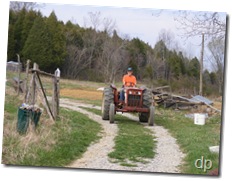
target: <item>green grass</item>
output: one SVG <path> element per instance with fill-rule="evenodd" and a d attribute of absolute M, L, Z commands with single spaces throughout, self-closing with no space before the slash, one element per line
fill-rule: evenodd
<path fill-rule="evenodd" d="M 9 114 L 10 118 L 8 119 L 12 119 L 16 116 L 14 116 L 17 112 L 18 107 L 16 106 L 21 106 L 17 104 L 19 104 L 19 101 L 18 96 L 14 95 L 10 95 L 12 96 L 6 94 L 5 99 L 5 101 L 4 110 Z"/>
<path fill-rule="evenodd" d="M 220 122 L 220 117 L 218 116 L 213 117 L 206 121 L 206 125 L 195 125 L 193 120 L 185 117 L 183 112 L 173 112 L 172 110 L 168 110 L 160 109 L 161 115 L 156 115 L 155 120 L 155 124 L 163 126 L 169 130 L 172 135 L 176 138 L 178 143 L 186 155 L 185 159 L 185 163 L 181 166 L 182 172 L 188 174 L 207 174 L 204 171 L 195 167 L 195 161 L 203 156 L 206 159 L 211 160 L 213 164 L 212 169 L 219 167 L 219 155 L 210 152 L 208 147 L 218 145 L 220 144 L 220 124 L 217 123 Z"/>
<path fill-rule="evenodd" d="M 73 111 L 68 111 L 64 109 L 61 109 L 61 114 L 66 120 L 59 121 L 54 125 L 53 130 L 58 136 L 56 139 L 56 143 L 51 150 L 45 150 L 40 147 L 37 151 L 36 149 L 37 158 L 32 160 L 32 157 L 27 157 L 22 161 L 18 164 L 24 165 L 47 166 L 64 166 L 68 164 L 73 160 L 81 156 L 87 149 L 91 142 L 98 140 L 99 136 L 96 135 L 102 130 L 99 124 L 91 120 L 84 115 L 80 113 Z"/>
<path fill-rule="evenodd" d="M 101 106 L 102 104 L 102 100 L 91 100 L 85 99 L 75 98 L 71 98 L 73 100 L 76 100 L 82 103 L 91 104 L 97 106 Z M 70 98 L 71 97 L 66 96 L 62 96 L 61 98 L 65 98 L 70 99 Z"/>
<path fill-rule="evenodd" d="M 107 155 L 112 159 L 112 162 L 119 162 L 121 165 L 126 166 L 137 166 L 136 163 L 137 162 L 147 163 L 146 159 L 152 158 L 155 156 L 154 149 L 155 145 L 154 138 L 151 131 L 139 123 L 131 120 L 123 116 L 119 115 L 116 114 L 115 119 L 117 121 L 118 127 L 119 129 L 118 134 L 115 139 L 115 144 L 114 151 L 113 151 Z M 82 107 L 82 108 L 94 113 L 98 115 L 101 115 L 101 111 L 96 109 Z"/>
<path fill-rule="evenodd" d="M 146 158 L 154 158 L 155 154 L 154 151 L 155 144 L 153 138 L 154 140 L 154 138 L 150 130 L 144 127 L 144 126 L 137 122 L 132 121 L 125 117 L 116 114 L 115 119 L 119 121 L 118 122 L 119 132 L 115 140 L 115 147 L 113 152 L 109 153 L 109 157 L 116 160 L 117 161 L 122 165 L 129 166 L 127 165 L 136 166 L 136 162 L 139 162 L 146 163 Z"/>
<path fill-rule="evenodd" d="M 2 163 L 9 164 L 38 165 L 36 166 L 62 166 L 67 164 L 72 160 L 81 156 L 91 142 L 98 139 L 97 134 L 101 129 L 99 125 L 89 119 L 84 115 L 73 111 L 61 110 L 61 120 L 51 125 L 43 113 L 37 129 L 35 133 L 24 136 L 19 135 L 16 131 L 17 109 L 22 102 L 15 94 L 6 94 L 4 122 L 3 150 L 2 159 Z M 205 126 L 195 125 L 191 119 L 185 118 L 185 112 L 173 112 L 173 110 L 163 109 L 157 109 L 155 116 L 155 123 L 165 127 L 176 139 L 182 150 L 186 155 L 183 166 L 181 164 L 181 172 L 188 174 L 206 174 L 203 170 L 197 169 L 194 164 L 196 160 L 203 157 L 213 162 L 213 169 L 219 167 L 219 155 L 210 153 L 208 146 L 220 145 L 221 116 L 215 116 L 207 120 Z M 136 166 L 136 162 L 146 162 L 146 158 L 151 158 L 155 156 L 154 149 L 155 145 L 151 132 L 142 125 L 132 121 L 125 117 L 116 114 L 116 124 L 118 124 L 119 130 L 118 134 L 115 140 L 115 147 L 113 152 L 109 153 L 109 157 L 114 161 L 126 166 Z M 95 83 L 80 81 L 79 82 L 62 80 L 61 85 L 62 88 L 74 88 L 92 90 L 104 85 Z M 51 79 L 43 78 L 43 81 L 47 89 L 51 89 Z M 101 105 L 101 101 L 85 100 L 80 101 L 97 105 Z M 100 116 L 102 111 L 90 108 L 83 108 L 92 112 Z M 7 73 L 8 81 L 18 73 Z M 7 89 L 12 86 L 11 82 L 7 82 Z"/>
<path fill-rule="evenodd" d="M 81 108 L 93 113 L 97 115 L 101 116 L 101 110 L 96 109 L 92 108 L 85 107 L 79 106 Z"/>
<path fill-rule="evenodd" d="M 101 87 L 103 87 L 108 86 L 104 83 L 97 82 L 99 83 L 88 81 L 74 80 L 62 79 L 61 80 L 60 84 L 62 89 L 74 89 L 87 90 L 94 91 L 98 88 Z"/>
<path fill-rule="evenodd" d="M 53 124 L 52 125 L 51 121 L 42 113 L 36 132 L 31 130 L 25 135 L 20 135 L 17 131 L 16 127 L 17 119 L 17 112 L 18 106 L 22 103 L 21 98 L 7 93 L 6 95 L 4 121 L 2 156 L 2 164 L 36 166 L 45 166 L 60 167 L 65 166 L 82 155 L 86 151 L 88 146 L 93 142 L 99 139 L 98 133 L 102 130 L 101 126 L 97 123 L 93 121 L 83 114 L 77 112 L 64 109 L 60 109 L 60 119 Z"/>

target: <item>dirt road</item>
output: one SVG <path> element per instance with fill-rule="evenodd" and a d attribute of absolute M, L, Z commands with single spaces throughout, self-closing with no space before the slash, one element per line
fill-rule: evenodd
<path fill-rule="evenodd" d="M 176 139 L 171 136 L 168 131 L 161 126 L 154 125 L 153 127 L 147 126 L 153 133 L 156 138 L 157 145 L 154 151 L 156 153 L 155 158 L 147 160 L 149 163 L 145 164 L 141 163 L 137 163 L 138 167 L 129 167 L 118 165 L 120 164 L 110 162 L 110 161 L 107 155 L 113 150 L 114 146 L 114 139 L 117 134 L 118 129 L 116 124 L 111 124 L 107 121 L 103 121 L 101 117 L 85 110 L 79 107 L 86 107 L 90 108 L 101 109 L 100 107 L 89 104 L 80 103 L 80 102 L 67 99 L 60 99 L 60 106 L 66 108 L 86 114 L 88 117 L 102 125 L 103 131 L 100 133 L 102 138 L 97 142 L 90 145 L 87 151 L 83 154 L 82 158 L 78 159 L 74 161 L 66 167 L 77 168 L 99 169 L 110 170 L 117 170 L 136 171 L 153 172 L 157 172 L 180 173 L 179 165 L 183 162 L 184 155 L 181 151 L 177 143 L 176 144 Z M 123 116 L 126 116 L 132 120 L 138 121 L 138 118 L 130 114 L 125 114 L 124 112 Z"/>

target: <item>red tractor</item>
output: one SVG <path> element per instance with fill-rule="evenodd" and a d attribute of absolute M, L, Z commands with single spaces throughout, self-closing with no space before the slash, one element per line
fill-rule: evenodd
<path fill-rule="evenodd" d="M 124 104 L 120 104 L 119 97 L 120 97 L 120 93 L 114 85 L 111 85 L 111 86 L 104 88 L 103 94 L 102 105 L 102 119 L 104 120 L 108 120 L 111 122 L 109 123 L 114 123 L 114 117 L 117 111 L 118 112 L 135 112 L 139 113 L 139 121 L 142 122 L 148 122 L 149 127 L 154 125 L 154 110 L 152 93 L 149 89 L 145 88 L 136 88 L 132 87 L 126 88 L 124 89 L 125 93 L 125 99 L 123 103 Z"/>

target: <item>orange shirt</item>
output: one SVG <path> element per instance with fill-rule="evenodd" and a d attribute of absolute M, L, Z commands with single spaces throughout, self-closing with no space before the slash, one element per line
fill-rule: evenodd
<path fill-rule="evenodd" d="M 132 87 L 136 85 L 136 77 L 134 75 L 130 75 L 130 76 L 126 74 L 126 75 L 123 76 L 123 83 L 125 86 Z"/>

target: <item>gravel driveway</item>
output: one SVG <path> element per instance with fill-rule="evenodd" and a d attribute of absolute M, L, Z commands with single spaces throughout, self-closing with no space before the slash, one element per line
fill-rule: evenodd
<path fill-rule="evenodd" d="M 179 173 L 180 173 L 179 165 L 182 164 L 184 155 L 181 151 L 177 143 L 176 144 L 176 139 L 171 136 L 167 129 L 166 129 L 161 126 L 154 125 L 153 127 L 144 125 L 151 130 L 156 138 L 155 140 L 157 145 L 154 151 L 156 153 L 154 158 L 146 160 L 150 163 L 142 164 L 144 163 L 135 163 L 139 166 L 135 167 L 129 167 L 118 165 L 120 164 L 110 162 L 108 157 L 108 153 L 112 152 L 114 147 L 114 138 L 116 137 L 118 129 L 116 124 L 111 124 L 107 121 L 103 121 L 101 117 L 85 110 L 79 107 L 86 107 L 90 108 L 101 109 L 100 107 L 89 104 L 80 103 L 80 102 L 67 99 L 60 99 L 60 106 L 66 108 L 76 111 L 80 112 L 86 115 L 91 119 L 97 122 L 102 126 L 103 130 L 100 134 L 102 138 L 97 142 L 92 143 L 88 148 L 81 158 L 74 161 L 66 167 L 77 168 L 97 169 L 112 170 L 134 171 L 151 172 Z M 128 114 L 122 114 L 130 119 L 138 122 L 138 117 Z"/>

